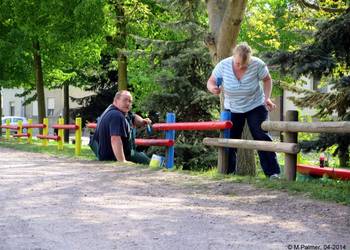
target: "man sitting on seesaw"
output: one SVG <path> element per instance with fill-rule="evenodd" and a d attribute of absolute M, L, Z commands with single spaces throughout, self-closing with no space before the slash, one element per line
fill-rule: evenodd
<path fill-rule="evenodd" d="M 98 150 L 97 158 L 102 161 L 109 161 L 116 160 L 120 162 L 130 162 L 145 164 L 149 164 L 150 158 L 145 153 L 136 151 L 135 138 L 135 127 L 141 127 L 152 123 L 149 118 L 145 118 L 145 119 L 138 115 L 130 112 L 132 105 L 133 98 L 129 91 L 124 90 L 122 91 L 118 91 L 115 96 L 113 102 L 103 113 L 97 121 L 97 125 L 93 139 L 97 141 L 98 145 Z"/>

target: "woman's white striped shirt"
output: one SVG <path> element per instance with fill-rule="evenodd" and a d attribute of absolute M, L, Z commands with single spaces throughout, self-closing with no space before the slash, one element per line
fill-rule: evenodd
<path fill-rule="evenodd" d="M 224 97 L 224 108 L 232 112 L 237 113 L 244 113 L 249 111 L 259 106 L 264 104 L 264 94 L 262 86 L 260 85 L 260 81 L 268 75 L 269 73 L 268 69 L 265 63 L 260 59 L 256 57 L 252 57 L 249 63 L 246 71 L 239 81 L 233 71 L 234 57 L 231 57 L 224 59 L 217 64 L 212 73 L 217 82 L 218 78 L 222 78 L 223 83 Z"/>

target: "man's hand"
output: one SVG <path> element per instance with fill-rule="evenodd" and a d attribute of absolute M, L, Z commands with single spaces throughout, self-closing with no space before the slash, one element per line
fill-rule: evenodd
<path fill-rule="evenodd" d="M 152 121 L 148 118 L 144 118 L 143 120 L 143 124 L 146 126 L 147 125 L 151 125 L 152 123 Z"/>
<path fill-rule="evenodd" d="M 120 161 L 120 163 L 124 163 L 130 165 L 130 164 L 134 164 L 135 163 L 127 160 L 123 160 L 125 161 Z M 119 162 L 119 161 L 118 160 L 118 162 Z"/>
<path fill-rule="evenodd" d="M 274 109 L 275 111 L 276 106 L 271 100 L 270 98 L 266 99 L 265 100 L 265 105 L 269 112 L 273 111 Z"/>

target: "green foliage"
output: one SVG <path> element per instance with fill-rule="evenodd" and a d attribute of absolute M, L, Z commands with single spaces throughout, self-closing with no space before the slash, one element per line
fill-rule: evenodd
<path fill-rule="evenodd" d="M 20 85 L 25 88 L 34 90 L 33 71 L 33 50 L 32 45 L 33 41 L 39 41 L 45 80 L 46 80 L 46 87 L 56 87 L 58 82 L 63 81 L 68 78 L 61 78 L 64 74 L 68 75 L 74 73 L 75 68 L 80 66 L 89 62 L 96 62 L 100 53 L 101 41 L 98 37 L 102 30 L 105 16 L 104 18 L 103 8 L 104 4 L 102 0 L 90 0 L 86 1 L 72 0 L 41 1 L 27 0 L 20 1 L 12 0 L 3 0 L 0 5 L 0 24 L 5 32 L 0 34 L 0 61 L 2 72 L 0 75 L 0 82 L 7 82 L 9 87 Z M 53 86 L 50 83 L 54 82 Z"/>
<path fill-rule="evenodd" d="M 70 98 L 74 101 L 78 103 L 82 107 L 72 110 L 71 116 L 74 117 L 78 116 L 82 118 L 83 123 L 88 121 L 92 122 L 96 120 L 102 113 L 113 101 L 114 96 L 118 89 L 117 87 L 118 75 L 116 70 L 109 66 L 112 60 L 112 57 L 108 55 L 102 55 L 100 65 L 94 68 L 90 68 L 80 71 L 78 75 L 79 81 L 83 81 L 85 86 L 84 90 L 96 93 L 86 97 L 80 98 Z"/>
<path fill-rule="evenodd" d="M 312 43 L 304 46 L 297 50 L 290 52 L 283 51 L 272 56 L 270 63 L 279 64 L 283 74 L 290 74 L 297 78 L 305 75 L 309 75 L 326 80 L 331 87 L 331 91 L 327 93 L 321 91 L 301 90 L 294 89 L 303 96 L 296 98 L 292 98 L 295 104 L 301 107 L 309 107 L 318 109 L 317 117 L 322 118 L 326 118 L 332 116 L 335 112 L 340 120 L 350 121 L 350 78 L 349 74 L 350 56 L 349 50 L 350 44 L 350 8 L 344 13 L 330 18 L 320 24 L 319 29 L 314 35 L 314 39 Z M 337 143 L 337 147 L 334 153 L 338 155 L 340 160 L 340 165 L 344 167 L 349 165 L 349 154 L 350 136 L 346 134 L 340 134 L 336 135 L 330 134 L 321 134 L 318 140 L 306 142 L 303 145 L 306 150 L 324 150 Z"/>
<path fill-rule="evenodd" d="M 206 81 L 212 69 L 211 60 L 206 48 L 203 45 L 203 36 L 205 28 L 201 24 L 202 6 L 190 1 L 175 1 L 168 9 L 170 12 L 176 10 L 179 15 L 174 15 L 178 20 L 173 19 L 165 23 L 165 27 L 171 27 L 176 23 L 176 32 L 181 35 L 175 36 L 168 36 L 166 41 L 157 40 L 153 43 L 146 44 L 152 48 L 156 45 L 157 49 L 151 55 L 155 81 L 158 86 L 159 91 L 154 91 L 147 100 L 143 102 L 142 109 L 144 112 L 149 111 L 159 114 L 161 118 L 165 117 L 167 112 L 173 112 L 176 116 L 176 121 L 182 122 L 195 121 L 207 121 L 212 119 L 213 110 L 218 109 L 218 98 L 209 94 L 206 89 Z M 208 151 L 201 143 L 203 136 L 209 134 L 201 131 L 192 131 L 190 132 L 181 132 L 177 133 L 176 149 L 176 164 L 181 166 L 185 169 L 206 169 L 216 164 L 216 152 Z M 182 12 L 178 10 L 183 8 L 187 9 Z M 180 2 L 184 5 L 181 6 L 176 5 Z M 185 19 L 187 22 L 180 22 Z"/>

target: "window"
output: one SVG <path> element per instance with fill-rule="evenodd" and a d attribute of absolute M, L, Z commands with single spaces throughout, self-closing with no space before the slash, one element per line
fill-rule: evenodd
<path fill-rule="evenodd" d="M 24 122 L 23 121 L 23 119 L 21 118 L 13 118 L 13 123 L 17 123 L 16 124 L 20 121 Z"/>
<path fill-rule="evenodd" d="M 47 105 L 47 116 L 54 116 L 55 102 L 55 98 L 48 98 Z"/>
<path fill-rule="evenodd" d="M 14 116 L 15 114 L 15 105 L 14 101 L 11 101 L 10 100 L 9 105 L 10 111 L 9 109 L 10 116 Z"/>

